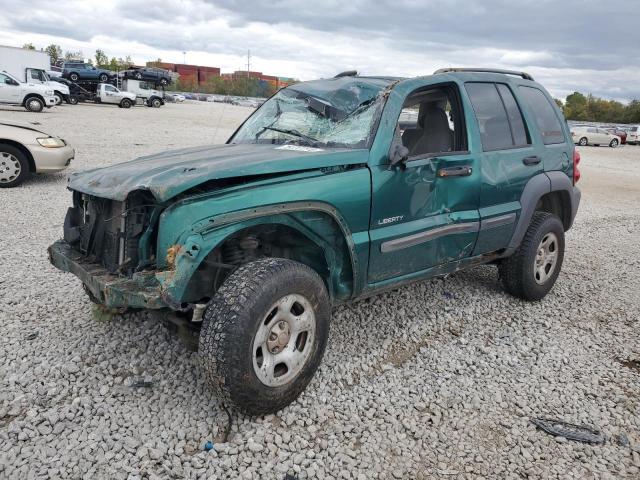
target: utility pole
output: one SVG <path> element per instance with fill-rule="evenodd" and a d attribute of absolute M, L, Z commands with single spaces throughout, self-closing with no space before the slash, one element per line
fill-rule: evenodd
<path fill-rule="evenodd" d="M 247 53 L 247 78 L 251 77 L 250 76 L 250 59 L 251 55 L 250 54 L 250 50 L 248 50 Z"/>

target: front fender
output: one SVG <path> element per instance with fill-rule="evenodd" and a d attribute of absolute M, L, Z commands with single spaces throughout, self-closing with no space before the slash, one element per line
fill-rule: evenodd
<path fill-rule="evenodd" d="M 322 250 L 329 275 L 327 284 L 331 297 L 338 300 L 347 300 L 354 294 L 354 285 L 360 284 L 360 259 L 351 233 L 346 222 L 335 208 L 320 202 L 299 202 L 288 204 L 282 204 L 219 215 L 212 224 L 203 226 L 198 230 L 181 238 L 179 242 L 169 247 L 166 253 L 167 269 L 156 275 L 168 303 L 182 304 L 188 294 L 186 290 L 190 280 L 205 259 L 228 238 L 241 230 L 262 225 L 283 225 L 298 232 Z M 344 240 L 344 249 L 339 246 L 342 242 L 329 241 L 326 239 L 335 239 L 337 234 Z"/>

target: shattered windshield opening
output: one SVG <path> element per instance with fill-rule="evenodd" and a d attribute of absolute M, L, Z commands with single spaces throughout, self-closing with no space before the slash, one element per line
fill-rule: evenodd
<path fill-rule="evenodd" d="M 231 143 L 287 144 L 322 147 L 365 148 L 370 144 L 373 128 L 383 105 L 383 85 L 353 83 L 339 88 L 305 88 L 305 83 L 281 90 L 251 116 L 232 138 Z M 332 84 L 324 82 L 323 86 Z"/>

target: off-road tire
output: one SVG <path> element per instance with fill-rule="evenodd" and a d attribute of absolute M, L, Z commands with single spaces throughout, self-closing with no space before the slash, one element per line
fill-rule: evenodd
<path fill-rule="evenodd" d="M 124 98 L 120 103 L 119 106 L 126 109 L 131 108 L 132 104 L 132 101 L 128 99 Z"/>
<path fill-rule="evenodd" d="M 580 146 L 584 146 L 588 145 L 588 139 L 585 137 L 580 138 L 580 139 L 578 143 Z"/>
<path fill-rule="evenodd" d="M 512 295 L 530 301 L 541 300 L 552 288 L 561 270 L 564 255 L 565 241 L 563 224 L 556 216 L 545 212 L 535 212 L 520 246 L 511 256 L 503 260 L 499 267 L 499 276 L 506 291 Z M 559 243 L 555 268 L 551 276 L 542 284 L 538 284 L 535 279 L 534 265 L 538 248 L 544 236 L 550 232 L 555 233 Z"/>
<path fill-rule="evenodd" d="M 43 111 L 45 104 L 40 98 L 31 96 L 25 99 L 24 104 L 25 109 L 31 112 L 39 113 Z"/>
<path fill-rule="evenodd" d="M 231 274 L 216 293 L 205 310 L 199 343 L 199 351 L 205 374 L 223 403 L 251 415 L 262 415 L 276 412 L 294 401 L 308 385 L 321 361 L 328 337 L 331 311 L 329 298 L 323 281 L 317 273 L 305 265 L 288 259 L 266 258 L 243 265 Z M 270 387 L 261 382 L 255 372 L 253 362 L 255 334 L 276 300 L 292 293 L 303 295 L 310 301 L 316 318 L 315 337 L 310 354 L 298 375 L 282 386 Z"/>
<path fill-rule="evenodd" d="M 20 150 L 12 145 L 2 144 L 0 142 L 0 166 L 1 168 L 3 159 L 1 154 L 5 152 L 14 157 L 20 163 L 20 172 L 16 178 L 7 182 L 0 182 L 0 188 L 11 188 L 19 185 L 29 178 L 31 174 L 29 162 L 25 154 Z"/>

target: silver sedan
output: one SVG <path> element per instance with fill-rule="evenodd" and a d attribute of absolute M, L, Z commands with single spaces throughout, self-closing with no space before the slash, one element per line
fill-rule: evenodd
<path fill-rule="evenodd" d="M 75 150 L 62 139 L 30 127 L 17 124 L 0 123 L 0 188 L 8 188 L 17 186 L 28 178 L 33 173 L 51 173 L 63 170 L 69 165 L 75 154 Z"/>

